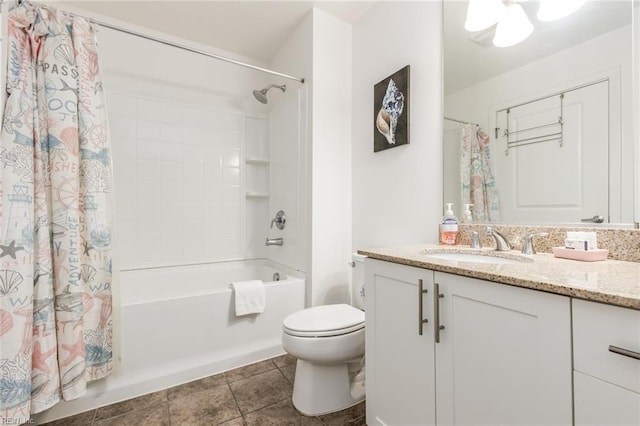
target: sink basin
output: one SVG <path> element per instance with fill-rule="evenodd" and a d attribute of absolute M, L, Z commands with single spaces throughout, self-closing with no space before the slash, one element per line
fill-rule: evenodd
<path fill-rule="evenodd" d="M 427 251 L 423 253 L 426 257 L 435 259 L 474 263 L 493 264 L 519 264 L 533 262 L 533 259 L 527 257 L 514 255 L 515 254 L 499 254 L 495 252 L 479 253 L 440 252 L 431 252 Z"/>

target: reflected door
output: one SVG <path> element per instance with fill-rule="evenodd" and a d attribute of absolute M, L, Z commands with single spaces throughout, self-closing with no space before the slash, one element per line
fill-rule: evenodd
<path fill-rule="evenodd" d="M 529 103 L 497 113 L 498 132 L 495 156 L 496 180 L 498 186 L 503 220 L 535 222 L 547 221 L 560 222 L 578 222 L 582 219 L 600 215 L 604 216 L 605 222 L 609 222 L 608 192 L 609 170 L 609 82 L 604 81 L 565 93 L 561 99 L 560 95 Z M 562 124 L 558 123 L 561 116 Z"/>

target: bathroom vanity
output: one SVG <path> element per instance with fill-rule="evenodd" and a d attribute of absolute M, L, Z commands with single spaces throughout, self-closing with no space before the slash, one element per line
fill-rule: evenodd
<path fill-rule="evenodd" d="M 528 257 L 508 253 L 512 261 L 491 260 L 497 253 L 459 249 L 443 250 L 438 246 L 415 246 L 359 251 L 369 257 L 366 261 L 366 308 L 367 420 L 369 425 L 542 424 L 590 424 L 615 425 L 640 424 L 640 360 L 633 358 L 640 349 L 640 263 L 614 261 L 585 263 L 555 258 L 547 253 Z M 470 262 L 437 255 L 444 252 L 487 257 L 486 261 Z"/>

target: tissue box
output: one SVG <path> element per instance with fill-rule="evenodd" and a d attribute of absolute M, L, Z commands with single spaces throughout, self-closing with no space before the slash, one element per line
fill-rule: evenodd
<path fill-rule="evenodd" d="M 596 249 L 598 248 L 597 241 L 597 236 L 596 232 L 572 231 L 567 231 L 567 240 L 585 240 L 589 242 L 589 246 L 588 250 Z"/>
<path fill-rule="evenodd" d="M 591 249 L 591 248 L 589 240 L 581 239 L 565 239 L 565 247 L 566 249 L 586 251 Z"/>

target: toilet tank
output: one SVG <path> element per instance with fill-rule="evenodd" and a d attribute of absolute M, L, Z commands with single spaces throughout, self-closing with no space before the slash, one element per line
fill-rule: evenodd
<path fill-rule="evenodd" d="M 351 305 L 359 309 L 364 310 L 365 308 L 365 301 L 364 286 L 365 282 L 364 261 L 366 256 L 355 253 L 352 254 L 352 262 L 351 291 Z"/>

